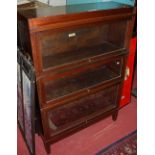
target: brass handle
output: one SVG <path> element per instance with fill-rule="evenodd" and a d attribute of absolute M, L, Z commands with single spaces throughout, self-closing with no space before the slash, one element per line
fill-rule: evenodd
<path fill-rule="evenodd" d="M 120 65 L 120 61 L 117 61 L 116 64 L 119 65 Z"/>
<path fill-rule="evenodd" d="M 90 89 L 87 89 L 88 94 L 90 91 Z"/>
<path fill-rule="evenodd" d="M 93 61 L 90 59 L 88 59 L 89 63 L 91 63 Z"/>

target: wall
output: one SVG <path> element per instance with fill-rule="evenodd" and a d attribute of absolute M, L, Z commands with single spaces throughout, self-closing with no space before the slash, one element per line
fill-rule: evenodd
<path fill-rule="evenodd" d="M 66 5 L 66 0 L 49 0 L 49 4 L 55 6 Z"/>
<path fill-rule="evenodd" d="M 44 3 L 48 3 L 48 0 L 37 0 Z"/>
<path fill-rule="evenodd" d="M 58 6 L 62 5 L 66 5 L 66 0 L 37 0 L 44 3 L 49 3 L 49 5 Z"/>

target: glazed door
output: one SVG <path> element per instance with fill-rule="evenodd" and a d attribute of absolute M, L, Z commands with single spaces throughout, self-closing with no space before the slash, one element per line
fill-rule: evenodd
<path fill-rule="evenodd" d="M 125 20 L 121 20 L 119 21 L 115 21 L 102 24 L 93 24 L 86 26 L 74 27 L 70 28 L 68 27 L 60 29 L 54 30 L 50 30 L 42 32 L 37 33 L 37 38 L 38 48 L 39 52 L 37 52 L 41 67 L 42 71 L 47 71 L 54 68 L 59 68 L 65 65 L 75 63 L 79 64 L 82 61 L 98 56 L 105 56 L 105 55 L 117 52 L 118 50 L 122 50 L 125 49 L 124 46 L 125 35 L 126 33 L 127 21 Z"/>
<path fill-rule="evenodd" d="M 44 128 L 45 132 L 44 132 L 47 139 L 57 135 L 68 130 L 71 130 L 79 126 L 87 124 L 91 120 L 95 118 L 107 114 L 105 113 L 113 110 L 118 108 L 117 102 L 119 89 L 119 84 L 116 85 L 109 86 L 99 91 L 84 97 L 78 99 L 71 102 L 66 103 L 62 105 L 54 107 L 55 108 L 48 108 L 42 111 L 42 114 L 44 122 Z"/>
<path fill-rule="evenodd" d="M 50 76 L 47 76 L 38 81 L 38 88 L 40 103 L 41 108 L 45 107 L 52 106 L 56 104 L 59 104 L 59 102 L 63 102 L 71 100 L 74 98 L 87 95 L 90 91 L 94 91 L 96 89 L 100 89 L 104 84 L 116 81 L 120 81 L 122 77 L 123 66 L 124 62 L 124 57 L 117 57 L 112 59 L 96 62 L 98 63 L 93 63 L 87 66 L 82 66 L 73 70 L 70 70 L 66 72 L 60 72 L 59 74 L 55 74 Z"/>

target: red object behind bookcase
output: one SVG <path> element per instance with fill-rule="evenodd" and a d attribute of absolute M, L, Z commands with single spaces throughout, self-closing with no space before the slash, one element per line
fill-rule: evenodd
<path fill-rule="evenodd" d="M 123 86 L 122 94 L 120 102 L 120 107 L 122 107 L 129 103 L 131 98 L 131 92 L 132 82 L 134 71 L 134 61 L 135 57 L 136 49 L 137 38 L 135 37 L 133 37 L 130 42 L 130 49 L 127 62 L 126 69 L 125 77 L 124 81 Z"/>

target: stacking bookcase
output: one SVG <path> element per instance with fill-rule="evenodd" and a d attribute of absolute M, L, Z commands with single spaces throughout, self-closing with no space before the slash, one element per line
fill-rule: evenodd
<path fill-rule="evenodd" d="M 131 37 L 136 10 L 136 8 L 114 2 L 101 2 L 103 3 L 98 3 L 51 7 L 43 7 L 26 10 L 18 9 L 18 47 L 29 59 L 31 61 L 34 68 L 34 72 L 36 92 L 36 99 L 34 109 L 32 111 L 39 109 L 38 122 L 34 125 L 39 124 L 33 129 L 38 129 L 39 133 L 43 140 L 47 152 L 50 153 L 50 144 L 51 144 L 69 135 L 94 123 L 106 117 L 111 115 L 114 121 L 116 120 L 119 109 L 119 104 L 124 77 L 126 61 L 129 50 L 129 42 Z M 32 119 L 36 116 L 31 115 Z"/>

